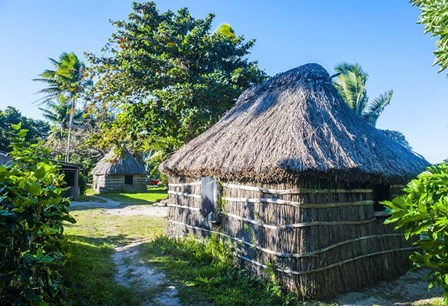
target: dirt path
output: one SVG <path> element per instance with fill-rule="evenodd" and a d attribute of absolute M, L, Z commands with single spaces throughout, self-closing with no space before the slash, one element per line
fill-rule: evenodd
<path fill-rule="evenodd" d="M 108 199 L 100 196 L 95 196 L 104 202 L 97 202 L 93 201 L 89 202 L 80 202 L 72 201 L 70 205 L 71 207 L 90 208 L 104 208 L 106 214 L 113 215 L 127 216 L 136 215 L 143 215 L 162 218 L 166 217 L 168 213 L 168 207 L 164 206 L 148 205 L 123 205 L 119 202 Z"/>
<path fill-rule="evenodd" d="M 141 240 L 136 240 L 126 245 L 116 247 L 112 258 L 116 266 L 117 272 L 115 276 L 115 281 L 125 287 L 134 289 L 136 293 L 142 296 L 142 306 L 157 306 L 161 305 L 174 306 L 182 305 L 177 295 L 177 289 L 167 279 L 164 273 L 148 266 L 140 256 L 139 246 L 147 241 L 143 239 Z M 136 215 L 144 215 L 159 218 L 167 217 L 168 208 L 163 206 L 145 205 L 123 205 L 119 202 L 113 201 L 103 197 L 95 196 L 103 201 L 101 202 L 71 202 L 71 207 L 86 208 L 100 208 L 105 209 L 105 213 L 109 215 L 127 216 Z"/>
<path fill-rule="evenodd" d="M 112 256 L 117 268 L 117 273 L 115 277 L 116 282 L 125 287 L 132 287 L 138 294 L 142 295 L 143 299 L 142 305 L 146 306 L 155 305 L 169 305 L 178 306 L 182 305 L 177 295 L 177 289 L 166 278 L 165 273 L 156 270 L 145 264 L 139 255 L 139 246 L 146 241 L 142 240 L 114 249 L 117 251 Z"/>
<path fill-rule="evenodd" d="M 351 292 L 341 296 L 336 301 L 338 305 L 380 305 L 384 306 L 395 305 L 427 305 L 431 299 L 432 302 L 440 301 L 440 305 L 442 305 L 441 299 L 442 293 L 442 289 L 432 289 L 428 292 L 428 284 L 424 281 L 425 277 L 426 271 L 422 270 L 411 272 L 400 277 L 399 279 L 387 282 L 382 282 L 374 286 L 358 291 Z"/>
<path fill-rule="evenodd" d="M 113 257 L 117 270 L 115 280 L 123 286 L 133 288 L 144 297 L 143 306 L 171 305 L 176 306 L 181 304 L 177 294 L 177 289 L 168 281 L 163 272 L 156 270 L 145 263 L 140 256 L 139 247 L 146 240 L 139 240 L 123 246 L 117 247 Z M 409 273 L 394 281 L 380 283 L 374 286 L 342 295 L 333 302 L 339 305 L 380 305 L 384 306 L 393 305 L 425 305 L 437 303 L 441 305 L 442 290 L 438 289 L 427 290 L 427 284 L 424 280 L 425 271 Z M 168 208 L 163 206 L 143 205 L 122 205 L 122 203 L 96 196 L 105 202 L 72 202 L 71 207 L 104 208 L 106 214 L 122 216 L 141 215 L 163 218 L 167 216 Z"/>

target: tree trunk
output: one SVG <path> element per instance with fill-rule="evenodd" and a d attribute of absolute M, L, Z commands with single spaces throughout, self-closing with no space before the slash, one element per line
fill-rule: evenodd
<path fill-rule="evenodd" d="M 70 112 L 70 116 L 68 133 L 66 151 L 65 162 L 69 162 L 71 146 L 71 133 L 73 128 L 74 114 L 75 114 L 76 100 L 73 100 L 72 103 L 72 107 Z"/>

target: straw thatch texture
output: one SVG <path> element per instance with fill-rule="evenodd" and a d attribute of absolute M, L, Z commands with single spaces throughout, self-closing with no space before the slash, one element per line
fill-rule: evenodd
<path fill-rule="evenodd" d="M 142 192 L 146 191 L 147 182 L 146 181 L 146 172 L 142 165 L 133 157 L 126 148 L 124 156 L 115 156 L 113 148 L 109 153 L 104 156 L 97 164 L 92 171 L 93 179 L 93 189 L 99 192 L 117 192 L 121 191 L 126 192 Z"/>
<path fill-rule="evenodd" d="M 333 86 L 327 71 L 318 64 L 307 64 L 278 75 L 260 85 L 248 89 L 239 98 L 235 106 L 217 123 L 204 133 L 186 145 L 161 165 L 161 170 L 173 176 L 185 176 L 194 177 L 209 176 L 229 180 L 246 181 L 280 181 L 291 178 L 312 176 L 326 174 L 352 180 L 389 181 L 402 182 L 414 177 L 429 165 L 424 159 L 388 137 L 350 110 Z"/>
<path fill-rule="evenodd" d="M 114 153 L 114 149 L 113 149 L 103 157 L 92 170 L 92 175 L 119 175 L 117 174 L 126 175 L 145 175 L 146 172 L 142 165 L 133 157 L 127 149 L 125 149 L 124 156 L 116 156 Z"/>

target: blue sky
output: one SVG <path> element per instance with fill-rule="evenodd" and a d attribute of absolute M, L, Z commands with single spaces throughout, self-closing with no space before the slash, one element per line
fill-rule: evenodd
<path fill-rule="evenodd" d="M 204 18 L 210 11 L 216 15 L 215 24 L 229 23 L 237 33 L 257 40 L 249 59 L 258 61 L 260 67 L 271 75 L 311 62 L 319 63 L 332 74 L 334 66 L 343 61 L 359 63 L 370 76 L 367 85 L 368 94 L 372 99 L 386 90 L 394 89 L 394 98 L 378 121 L 378 128 L 397 130 L 403 132 L 413 148 L 431 162 L 439 162 L 448 157 L 448 84 L 447 73 L 437 74 L 438 68 L 432 66 L 435 39 L 423 34 L 423 27 L 416 23 L 420 11 L 404 0 L 342 0 L 296 1 L 238 0 L 186 0 L 155 1 L 161 11 L 178 9 L 187 6 L 195 17 Z M 48 58 L 56 58 L 64 51 L 72 51 L 81 56 L 84 51 L 98 53 L 114 30 L 108 20 L 125 19 L 131 11 L 131 0 L 83 0 L 71 1 L 49 0 L 0 0 L 0 27 L 2 36 L 0 46 L 0 110 L 11 104 L 28 117 L 41 118 L 41 113 L 33 102 L 39 98 L 35 93 L 42 88 L 42 84 L 31 81 L 44 70 L 51 67 Z"/>

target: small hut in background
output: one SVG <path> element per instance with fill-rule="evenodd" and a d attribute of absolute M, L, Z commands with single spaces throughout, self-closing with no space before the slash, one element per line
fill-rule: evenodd
<path fill-rule="evenodd" d="M 64 193 L 65 197 L 69 197 L 73 200 L 79 200 L 80 192 L 78 182 L 79 175 L 78 177 L 79 172 L 82 167 L 81 165 L 77 164 L 56 161 L 52 161 L 56 164 L 60 166 L 60 173 L 64 173 L 64 185 L 63 187 L 68 189 Z M 0 151 L 0 164 L 7 164 L 12 162 L 12 159 L 7 152 Z"/>
<path fill-rule="evenodd" d="M 79 200 L 80 191 L 79 186 L 79 172 L 83 165 L 78 164 L 63 162 L 55 162 L 60 166 L 60 170 L 64 175 L 64 180 L 65 184 L 64 185 L 67 189 L 65 192 L 65 196 L 70 197 L 71 199 L 76 201 Z"/>
<path fill-rule="evenodd" d="M 147 187 L 146 172 L 144 168 L 130 153 L 127 149 L 124 149 L 124 156 L 116 156 L 114 153 L 114 149 L 113 149 L 102 158 L 92 170 L 93 180 L 93 189 L 98 192 L 142 192 L 146 191 Z"/>
<path fill-rule="evenodd" d="M 182 148 L 161 165 L 160 169 L 169 175 L 169 187 L 170 203 L 168 233 L 172 237 L 193 234 L 199 237 L 208 237 L 213 233 L 233 243 L 241 264 L 262 277 L 266 268 L 275 270 L 285 287 L 307 297 L 325 297 L 352 290 L 401 275 L 409 266 L 408 257 L 413 248 L 393 226 L 383 224 L 386 212 L 379 202 L 388 199 L 401 190 L 402 186 L 428 166 L 428 162 L 371 125 L 348 108 L 334 87 L 326 70 L 317 64 L 307 64 L 278 75 L 269 80 L 242 93 L 234 107 L 215 125 Z"/>

